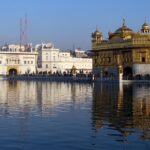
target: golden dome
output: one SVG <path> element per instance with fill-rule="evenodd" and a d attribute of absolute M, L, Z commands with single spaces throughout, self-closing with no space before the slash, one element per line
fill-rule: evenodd
<path fill-rule="evenodd" d="M 123 26 L 121 27 L 114 32 L 117 33 L 128 32 L 132 32 L 132 29 L 131 29 L 126 26 Z"/>
<path fill-rule="evenodd" d="M 128 28 L 125 23 L 125 19 L 123 19 L 123 22 L 122 27 L 118 28 L 115 32 L 116 33 L 129 32 L 133 32 L 132 29 Z"/>
<path fill-rule="evenodd" d="M 125 21 L 125 19 L 123 19 L 123 23 L 121 27 L 117 29 L 114 33 L 109 33 L 109 39 L 112 40 L 129 39 L 131 39 L 132 34 L 134 33 L 133 30 L 126 26 Z"/>

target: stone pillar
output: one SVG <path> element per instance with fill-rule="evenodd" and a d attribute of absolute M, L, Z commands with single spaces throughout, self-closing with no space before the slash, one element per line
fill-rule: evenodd
<path fill-rule="evenodd" d="M 123 68 L 124 67 L 120 66 L 119 65 L 118 70 L 119 82 L 122 82 L 123 78 Z"/>

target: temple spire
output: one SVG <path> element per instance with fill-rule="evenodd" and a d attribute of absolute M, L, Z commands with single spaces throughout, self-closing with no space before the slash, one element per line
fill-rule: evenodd
<path fill-rule="evenodd" d="M 96 24 L 96 31 L 98 31 L 98 26 Z"/>

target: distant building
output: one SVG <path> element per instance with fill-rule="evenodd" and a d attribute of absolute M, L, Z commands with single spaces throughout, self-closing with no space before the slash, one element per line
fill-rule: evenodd
<path fill-rule="evenodd" d="M 25 74 L 36 73 L 37 63 L 37 52 L 29 52 L 25 51 L 25 49 L 22 45 L 23 51 L 22 48 L 21 50 L 19 45 L 4 45 L 6 46 L 2 46 L 0 50 L 0 75 L 20 75 Z"/>
<path fill-rule="evenodd" d="M 88 58 L 88 57 L 87 53 L 83 50 L 82 51 L 79 47 L 78 49 L 75 49 L 74 53 L 75 57 L 80 58 Z"/>
<path fill-rule="evenodd" d="M 92 34 L 92 51 L 94 56 L 93 57 L 93 68 L 96 75 L 108 77 L 118 76 L 121 80 L 122 78 L 126 79 L 137 78 L 149 77 L 150 75 L 150 29 L 147 23 L 146 22 L 143 24 L 140 32 L 135 32 L 131 29 L 126 26 L 125 21 L 124 19 L 121 27 L 117 29 L 114 33 L 110 32 L 109 31 L 109 35 L 108 40 L 103 40 L 102 37 L 102 33 L 97 30 L 93 33 Z"/>
<path fill-rule="evenodd" d="M 32 52 L 32 44 L 29 44 L 25 46 L 24 45 L 12 44 L 6 44 L 3 46 L 1 46 L 0 50 L 3 51 L 17 52 Z"/>
<path fill-rule="evenodd" d="M 77 73 L 78 72 L 88 73 L 92 71 L 92 58 L 84 58 L 77 56 L 79 57 L 72 56 L 70 52 L 60 51 L 60 50 L 55 48 L 53 44 L 49 43 L 46 44 L 37 45 L 36 48 L 36 49 L 39 55 L 38 56 L 38 70 L 44 72 L 44 71 L 52 73 L 56 73 L 57 72 L 62 73 L 67 72 L 65 73 L 70 73 L 73 68 L 75 68 Z"/>

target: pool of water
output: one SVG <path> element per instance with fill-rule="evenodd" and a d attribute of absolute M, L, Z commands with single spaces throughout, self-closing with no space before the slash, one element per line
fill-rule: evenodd
<path fill-rule="evenodd" d="M 150 149 L 150 85 L 146 84 L 126 84 L 122 85 L 106 83 L 108 84 L 68 83 L 45 82 L 39 81 L 30 82 L 24 81 L 0 81 L 0 138 L 0 149 L 5 150 L 50 150 L 48 149 L 57 150 L 109 150 L 107 149 L 115 150 L 128 149 L 145 150 Z"/>

